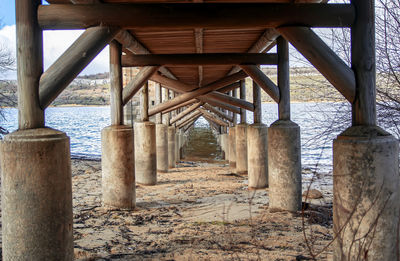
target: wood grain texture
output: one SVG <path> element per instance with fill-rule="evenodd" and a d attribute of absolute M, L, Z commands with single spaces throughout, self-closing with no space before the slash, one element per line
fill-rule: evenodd
<path fill-rule="evenodd" d="M 121 44 L 114 40 L 111 41 L 109 46 L 110 58 L 110 92 L 111 124 L 114 125 L 123 125 L 123 111 L 122 90 L 123 86 L 122 85 L 122 73 L 121 60 L 122 48 Z"/>
<path fill-rule="evenodd" d="M 158 69 L 160 67 L 156 66 L 152 66 L 148 67 L 143 67 L 135 77 L 134 79 L 133 79 L 124 87 L 123 92 L 123 104 L 125 105 L 140 89 L 150 78 Z"/>
<path fill-rule="evenodd" d="M 290 85 L 289 62 L 289 53 L 288 44 L 287 40 L 282 37 L 278 37 L 277 41 L 278 61 L 278 73 L 277 80 L 278 86 L 280 93 L 280 99 L 278 104 L 279 120 L 290 120 Z"/>

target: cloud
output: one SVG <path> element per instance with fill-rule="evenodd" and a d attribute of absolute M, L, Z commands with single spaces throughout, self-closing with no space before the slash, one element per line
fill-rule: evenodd
<path fill-rule="evenodd" d="M 44 69 L 46 70 L 68 47 L 82 34 L 83 30 L 64 30 L 62 31 L 44 31 L 43 35 L 44 63 Z M 85 69 L 81 74 L 83 75 L 101 73 L 109 71 L 109 56 L 108 45 Z M 0 29 L 0 47 L 7 49 L 11 52 L 14 57 L 16 57 L 16 25 L 6 26 Z M 16 79 L 16 72 L 11 72 L 2 77 Z"/>

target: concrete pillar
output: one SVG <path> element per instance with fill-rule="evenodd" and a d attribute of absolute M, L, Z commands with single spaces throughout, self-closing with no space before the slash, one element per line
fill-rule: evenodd
<path fill-rule="evenodd" d="M 157 157 L 157 171 L 162 172 L 168 172 L 168 128 L 166 125 L 162 124 L 156 124 L 156 138 L 157 154 L 156 159 Z"/>
<path fill-rule="evenodd" d="M 252 124 L 247 127 L 248 168 L 248 174 L 249 188 L 259 189 L 268 187 L 268 150 L 267 144 L 268 126 L 261 124 Z"/>
<path fill-rule="evenodd" d="M 399 213 L 400 209 L 399 186 L 399 143 L 395 138 L 377 127 L 357 126 L 348 129 L 340 135 L 333 141 L 333 164 L 334 198 L 333 207 L 334 233 L 337 237 L 334 250 L 334 260 L 398 260 Z"/>
<path fill-rule="evenodd" d="M 224 152 L 224 158 L 225 160 L 229 160 L 229 137 L 227 133 L 223 133 L 225 134 L 221 134 L 221 145 L 222 149 Z"/>
<path fill-rule="evenodd" d="M 48 128 L 40 128 L 38 129 L 20 130 L 6 136 L 0 144 L 0 150 L 2 193 L 2 250 L 3 260 L 74 260 L 72 226 L 73 222 L 72 209 L 72 192 L 69 138 L 62 132 Z"/>
<path fill-rule="evenodd" d="M 177 129 L 177 131 L 175 133 L 175 160 L 176 164 L 179 163 L 180 159 L 180 150 L 179 133 L 179 129 Z"/>
<path fill-rule="evenodd" d="M 300 129 L 297 124 L 289 120 L 278 120 L 272 124 L 268 130 L 268 162 L 270 207 L 271 209 L 292 211 L 293 212 L 301 210 L 302 195 L 301 176 L 301 157 L 300 134 Z"/>
<path fill-rule="evenodd" d="M 236 128 L 236 173 L 240 175 L 246 175 L 248 171 L 247 160 L 247 124 L 241 124 L 243 123 L 236 125 L 235 130 Z"/>
<path fill-rule="evenodd" d="M 135 191 L 135 169 L 134 160 L 135 156 L 133 148 L 134 148 L 134 135 L 132 127 L 124 125 L 112 125 L 114 126 L 105 127 L 102 131 L 102 182 L 103 204 L 108 207 L 120 209 L 134 209 L 135 207 L 136 196 Z"/>
<path fill-rule="evenodd" d="M 175 127 L 171 126 L 169 126 L 168 129 L 168 167 L 170 168 L 174 168 L 176 167 L 175 152 Z"/>
<path fill-rule="evenodd" d="M 229 128 L 229 164 L 231 168 L 236 168 L 236 142 L 235 127 L 233 126 Z"/>
<path fill-rule="evenodd" d="M 134 128 L 135 132 L 135 172 L 136 182 L 145 185 L 155 185 L 157 182 L 157 168 L 156 145 L 156 128 L 153 122 L 145 121 L 147 122 L 135 122 Z"/>

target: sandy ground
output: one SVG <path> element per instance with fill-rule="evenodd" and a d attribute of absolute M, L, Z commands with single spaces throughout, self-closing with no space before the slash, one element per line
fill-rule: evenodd
<path fill-rule="evenodd" d="M 246 177 L 235 175 L 225 162 L 203 163 L 183 162 L 176 168 L 167 173 L 159 173 L 157 186 L 145 186 L 137 185 L 137 208 L 133 211 L 115 211 L 104 209 L 101 204 L 101 165 L 100 161 L 72 160 L 73 186 L 75 257 L 79 260 L 277 260 L 311 260 L 312 254 L 317 255 L 316 260 L 331 260 L 332 222 L 332 183 L 328 176 L 316 176 L 306 171 L 303 175 L 304 189 L 309 186 L 311 179 L 315 179 L 310 186 L 322 192 L 324 198 L 309 200 L 305 211 L 297 213 L 280 212 L 271 214 L 268 208 L 268 189 L 254 191 L 247 189 Z"/>

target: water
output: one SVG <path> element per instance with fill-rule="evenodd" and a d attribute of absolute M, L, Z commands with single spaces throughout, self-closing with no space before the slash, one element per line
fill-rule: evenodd
<path fill-rule="evenodd" d="M 292 120 L 301 126 L 302 159 L 302 164 L 304 168 L 314 169 L 317 167 L 320 172 L 330 172 L 332 168 L 332 141 L 335 136 L 349 126 L 349 123 L 337 117 L 337 112 L 336 107 L 331 104 L 319 103 L 292 103 Z M 56 107 L 46 109 L 46 126 L 66 132 L 71 140 L 71 152 L 72 156 L 96 158 L 100 158 L 101 154 L 101 129 L 110 124 L 110 111 L 108 107 Z M 17 109 L 4 109 L 5 113 L 5 119 L 0 125 L 11 131 L 17 129 Z M 263 104 L 263 123 L 269 125 L 277 119 L 277 104 Z M 200 142 L 197 144 L 193 144 L 193 150 L 206 150 L 202 153 L 217 153 L 215 139 L 211 139 L 211 131 L 208 132 L 207 142 Z M 329 131 L 329 135 L 325 135 L 325 131 L 332 125 L 331 122 L 339 122 L 344 124 L 339 125 L 335 123 L 336 129 Z M 197 127 L 209 127 L 204 119 L 200 119 L 196 124 Z M 248 111 L 248 122 L 252 124 L 252 113 Z M 340 110 L 349 110 L 350 108 L 345 107 Z M 199 133 L 195 135 L 203 135 Z"/>

